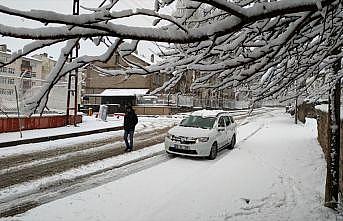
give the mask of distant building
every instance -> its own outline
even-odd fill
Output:
[[[50,72],[55,65],[56,64],[56,60],[55,60],[51,57],[49,57],[47,53],[42,53],[44,54],[39,54],[32,56],[32,57],[37,59],[41,61],[42,65],[41,64],[42,68],[41,74],[42,72],[41,79],[42,79],[46,80]]]
[[[136,75],[132,75],[126,79],[126,76],[111,76],[105,75],[89,67],[84,72],[84,83],[82,87],[82,96],[84,105],[95,105],[106,104],[119,106],[118,111],[122,111],[125,105],[131,105],[135,104],[135,99],[132,98],[132,93],[138,91],[148,93],[161,86],[169,78],[166,74]],[[117,54],[114,54],[108,62],[104,63],[98,63],[93,64],[104,69],[111,70],[116,70],[125,69],[129,66],[126,61]],[[135,54],[130,54],[126,59],[141,66],[146,67],[150,65],[151,60],[149,61]],[[120,96],[116,95],[115,93],[120,91]],[[108,90],[110,89],[119,89],[117,90]],[[153,60],[153,57],[149,58]],[[136,95],[142,95],[141,93]],[[127,94],[122,94],[127,92]]]
[[[41,85],[42,69],[42,61],[38,59],[25,57],[21,57],[14,62],[6,66],[0,68],[0,108],[3,110],[11,110],[16,109],[15,102],[15,86],[16,86],[21,97],[28,96],[32,96],[32,89],[36,87]],[[8,49],[6,45],[1,45],[0,50],[0,62],[7,62],[11,59],[11,54]]]
[[[18,92],[20,108],[21,110],[23,104],[23,100],[28,97],[34,96],[47,81],[49,74],[57,62],[45,53],[30,57],[23,56],[10,64],[0,68],[0,110],[5,112],[12,113],[17,111],[15,91],[15,85]],[[53,88],[49,94],[49,99],[46,107],[51,111],[62,113],[66,111],[67,97],[67,77],[63,77]],[[11,54],[6,45],[0,45],[0,62],[7,62],[11,59]],[[81,94],[79,89],[78,102],[80,103]]]
[[[68,75],[66,75],[59,80],[57,84],[55,84],[51,91],[49,95],[49,99],[47,105],[47,107],[51,110],[57,111],[60,112],[65,112],[67,108],[67,103],[68,81]],[[51,71],[54,67],[56,64],[56,60],[55,60],[46,53],[35,55],[33,57],[42,61],[42,82],[45,83]],[[79,80],[78,84],[79,84],[78,88],[79,88],[77,95],[75,95],[79,97],[77,99],[79,105],[81,102],[81,80]],[[74,100],[72,97],[70,106],[74,107]],[[79,73],[79,79],[81,79],[81,73]],[[71,97],[75,96],[73,93]],[[74,83],[71,84],[74,85]]]

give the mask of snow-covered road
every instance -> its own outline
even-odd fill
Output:
[[[280,111],[275,111],[253,119],[239,127],[237,147],[233,151],[223,150],[215,161],[178,157],[153,165],[130,175],[115,179],[102,185],[40,206],[25,213],[12,218],[4,218],[4,220],[37,221],[42,220],[99,220],[103,221],[108,220],[200,220],[271,220],[314,221],[335,220],[335,214],[323,207],[323,200],[325,173],[325,159],[316,140],[315,122],[310,121],[305,125],[295,125],[289,115],[284,114]],[[154,147],[163,149],[162,145]],[[147,160],[146,165],[152,162]]]

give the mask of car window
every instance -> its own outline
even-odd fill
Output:
[[[180,124],[180,126],[187,127],[196,127],[200,128],[209,129],[213,128],[214,123],[216,118],[212,117],[206,117],[196,116],[190,115],[192,116],[189,116],[183,120],[182,121]]]
[[[232,116],[229,116],[230,119],[233,124],[234,122],[234,120]]]
[[[228,126],[231,124],[231,121],[229,117],[228,116],[224,116],[225,121],[225,125]]]
[[[225,127],[225,122],[223,117],[220,117],[220,118],[218,122],[218,127]]]

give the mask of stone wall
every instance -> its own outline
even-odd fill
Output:
[[[327,163],[328,162],[329,154],[329,138],[328,131],[329,127],[328,120],[328,113],[318,110],[316,110],[317,114],[317,119],[318,137],[317,139],[321,146],[325,155],[326,159]],[[341,119],[341,125],[340,154],[340,165],[339,178],[340,182],[339,187],[341,192],[343,192],[343,141],[343,131],[342,124],[343,126],[343,122]]]
[[[305,118],[307,117],[312,118],[316,118],[317,114],[313,104],[302,103],[304,104],[298,105],[297,110],[298,110],[297,115],[298,119],[302,122],[305,123]]]
[[[325,158],[328,163],[329,156],[329,136],[328,131],[329,127],[328,120],[328,113],[320,110],[311,109],[307,109],[308,107],[303,106],[299,106],[299,110],[300,108],[302,110],[298,112],[298,117],[309,117],[316,118],[317,120],[317,129],[318,135],[317,139],[325,155]],[[341,126],[340,155],[340,171],[339,178],[340,182],[339,187],[341,192],[343,192],[343,129],[342,124],[343,126],[343,122],[341,119]]]
[[[328,127],[328,114],[325,112],[318,110],[316,110],[317,114],[317,124],[318,138],[317,136],[318,141],[321,146],[326,157],[328,157],[329,150],[329,146]]]

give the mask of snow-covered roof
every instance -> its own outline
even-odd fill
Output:
[[[132,53],[132,55],[147,63],[149,65],[153,64],[154,63],[150,61],[149,58],[147,58],[143,56],[136,53]],[[156,56],[155,54],[154,56]]]
[[[150,90],[148,89],[106,89],[99,95],[102,96],[128,96],[145,95]]]
[[[225,111],[219,110],[210,110],[203,109],[203,110],[194,111],[194,112],[190,114],[194,116],[210,117],[215,117],[219,114],[222,113],[226,113]]]

